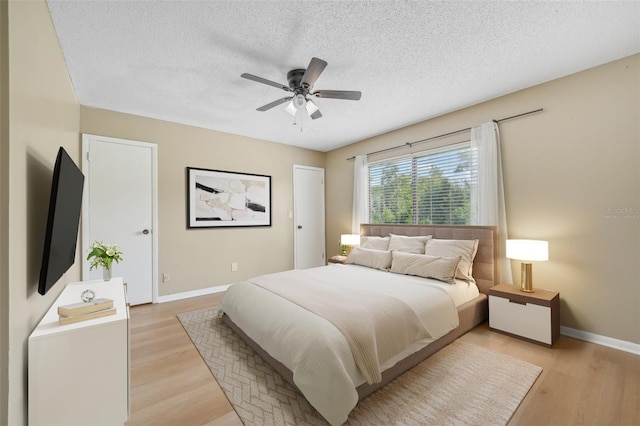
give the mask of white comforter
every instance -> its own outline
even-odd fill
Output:
[[[357,369],[345,337],[328,321],[281,297],[247,281],[232,285],[226,292],[221,305],[221,310],[250,337],[271,355],[292,371],[294,381],[307,399],[332,425],[342,424],[359,399],[355,388],[366,381]],[[415,343],[380,367],[382,371],[391,367],[399,360],[429,344],[458,326],[456,303],[447,293],[445,284],[436,281],[396,274],[353,265],[332,265],[312,269],[281,272],[273,275],[284,280],[296,279],[297,275],[308,276],[347,286],[367,289],[395,297],[405,302],[414,310],[431,337]]]

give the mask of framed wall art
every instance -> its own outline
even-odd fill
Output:
[[[271,226],[271,176],[187,167],[187,228],[196,228],[240,227],[257,226]]]

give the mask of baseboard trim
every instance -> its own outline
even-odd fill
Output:
[[[231,284],[225,285],[202,289],[179,293],[172,294],[158,297],[157,303],[162,303],[180,300],[199,296],[212,294],[224,292],[229,288]]]
[[[640,344],[630,342],[612,338],[564,326],[560,326],[560,330],[561,334],[566,336],[609,347],[627,352],[638,355],[640,355]]]

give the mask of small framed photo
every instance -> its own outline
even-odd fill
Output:
[[[187,167],[187,228],[196,228],[242,227],[257,226],[271,226],[271,176]]]

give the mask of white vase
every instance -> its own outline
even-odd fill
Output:
[[[104,266],[103,269],[103,280],[106,281],[110,281],[112,277],[112,270],[111,265],[107,266]]]

